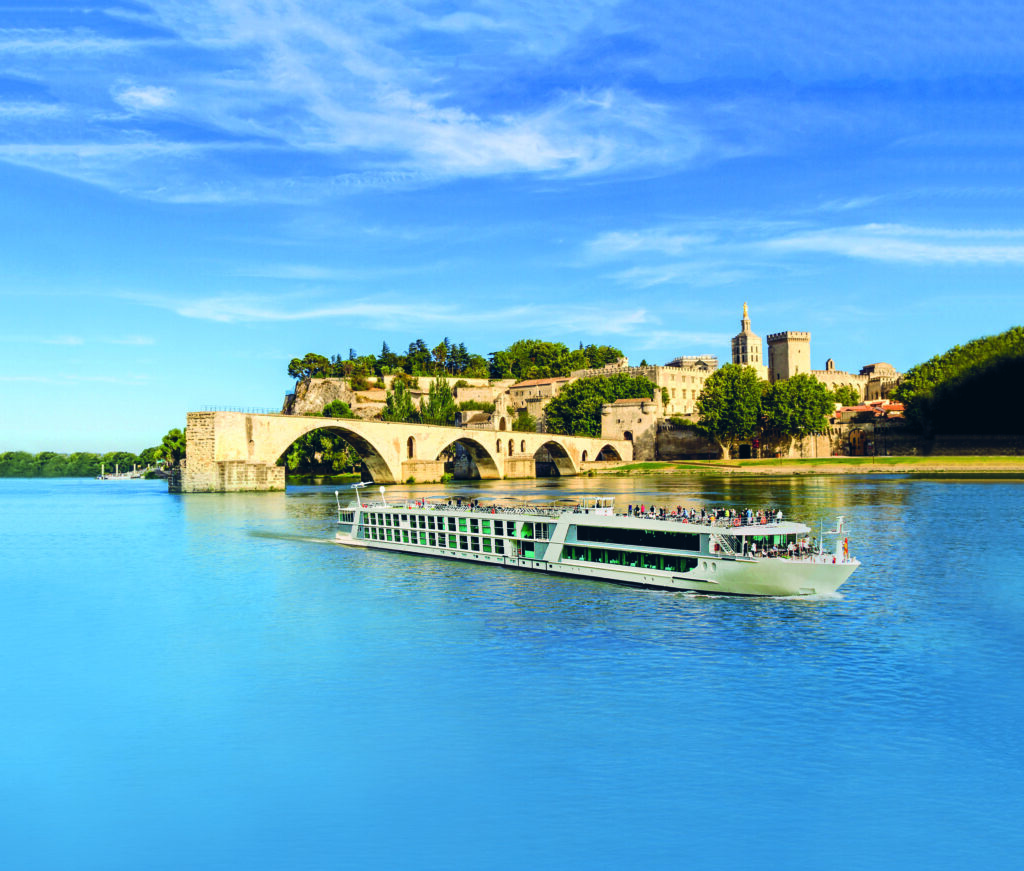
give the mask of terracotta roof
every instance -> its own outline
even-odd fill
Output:
[[[545,384],[549,384],[557,382],[566,382],[570,380],[568,377],[554,377],[556,378],[536,379],[524,381],[512,385],[510,389],[515,389],[528,386],[535,386]]]

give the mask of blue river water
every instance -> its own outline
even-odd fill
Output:
[[[837,597],[805,600],[708,597],[645,590],[333,546],[333,488],[293,488],[286,493],[170,496],[161,482],[0,480],[0,867],[7,869],[246,869],[535,869],[600,868],[1017,869],[1024,852],[1024,483],[865,477],[761,480],[687,477],[506,482],[451,487],[447,492],[529,500],[601,491],[627,502],[745,507],[773,505],[806,522],[848,516],[852,551],[864,563]],[[440,486],[391,490],[437,496]]]

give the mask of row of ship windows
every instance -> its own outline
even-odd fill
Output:
[[[445,516],[392,514],[388,513],[369,512],[364,515],[364,522],[369,526],[390,528],[415,528],[427,530],[516,537],[516,522],[512,521]],[[546,524],[537,524],[537,529],[532,522],[520,522],[519,527],[519,537],[526,539],[539,538],[549,538]]]
[[[360,526],[359,537],[375,540],[453,549],[475,552],[490,553],[501,555],[505,554],[505,542],[501,539],[493,539],[489,537],[484,537],[428,532],[421,532],[417,530],[397,529],[386,527]]]
[[[698,560],[693,558],[662,554],[629,552],[582,546],[566,545],[562,552],[563,559],[613,565],[627,566],[673,572],[686,572],[698,566]]]

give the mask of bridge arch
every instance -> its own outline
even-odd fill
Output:
[[[578,465],[564,446],[559,441],[551,439],[541,444],[534,452],[535,463],[550,463],[553,472],[559,476],[573,476],[579,473]]]
[[[465,435],[449,440],[438,452],[436,459],[441,460],[443,454],[458,445],[462,447],[468,460],[469,465],[468,474],[461,477],[488,479],[498,479],[502,477],[502,472],[494,456],[482,442],[472,436]]]
[[[291,438],[277,453],[277,462],[281,463],[291,448],[300,438],[320,430],[330,431],[339,436],[352,447],[359,456],[374,483],[391,484],[399,482],[399,470],[393,469],[377,445],[360,433],[344,424],[342,419],[333,419],[331,423],[314,424]]]
[[[610,444],[605,444],[595,458],[595,461],[622,461],[622,458],[618,451]]]

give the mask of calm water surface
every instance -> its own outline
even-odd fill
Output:
[[[0,867],[8,869],[261,869],[812,868],[1019,868],[1024,851],[1024,569],[1024,485],[878,478],[751,480],[645,478],[598,482],[622,502],[734,506],[774,504],[802,520],[849,516],[855,553],[864,563],[838,598],[802,601],[704,597],[648,591],[332,546],[332,488],[297,488],[282,494],[168,496],[161,482],[0,481],[0,755]],[[547,499],[596,490],[593,480],[459,486],[465,494]]]

